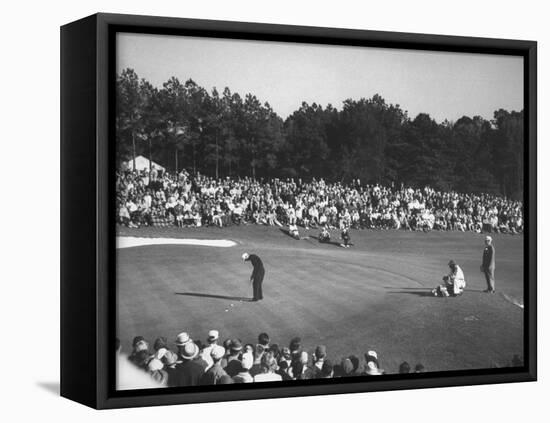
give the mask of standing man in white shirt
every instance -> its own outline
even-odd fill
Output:
[[[203,349],[201,353],[201,357],[207,364],[205,371],[209,369],[214,363],[211,354],[212,350],[218,345],[219,333],[217,330],[209,330],[207,341],[208,345]]]

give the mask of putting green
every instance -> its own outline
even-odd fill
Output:
[[[274,227],[242,226],[243,227],[186,229],[165,228],[119,229],[120,235],[154,240],[142,245],[117,250],[118,334],[125,351],[129,351],[132,337],[143,335],[152,343],[157,336],[166,336],[171,342],[179,332],[186,331],[195,339],[204,340],[209,329],[218,329],[222,339],[238,337],[245,343],[256,343],[258,333],[267,332],[274,343],[285,347],[293,336],[300,336],[306,349],[311,352],[318,344],[326,344],[329,358],[336,362],[351,353],[361,357],[368,350],[377,350],[381,366],[389,373],[397,372],[400,362],[407,361],[413,366],[420,361],[428,371],[498,367],[508,366],[514,354],[523,355],[523,236],[495,235],[497,295],[484,294],[485,282],[479,268],[483,246],[483,235],[451,232],[415,233],[400,231],[351,231],[353,248],[343,249],[334,244],[319,244],[315,238],[317,231],[301,231],[301,236],[312,235],[308,240],[295,240]],[[446,272],[448,259],[454,259],[463,269],[468,283],[464,295],[458,298],[434,298],[429,293]],[[257,253],[265,264],[264,301],[248,302],[253,292],[249,280],[251,266],[240,259],[244,251]],[[185,244],[184,239],[213,240],[231,240],[236,245],[226,248]],[[333,232],[333,242],[339,242],[338,233]]]

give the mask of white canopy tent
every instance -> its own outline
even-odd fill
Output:
[[[149,170],[149,160],[145,157],[140,155],[135,158],[135,165],[136,170]],[[134,170],[134,160],[131,159],[124,163],[124,167],[131,170]],[[153,168],[164,172],[165,168],[155,162],[151,161],[151,168]]]

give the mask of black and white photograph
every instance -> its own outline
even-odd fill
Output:
[[[524,57],[507,55],[118,32],[116,36],[115,208],[116,230],[116,390],[272,382],[299,383],[307,379],[382,378],[387,375],[524,367],[525,182]]]
[[[44,2],[31,0],[4,4],[2,122],[2,272],[3,420],[31,422],[59,418],[80,423],[119,423],[148,421],[259,420],[263,423],[370,421],[415,423],[544,422],[550,382],[550,367],[543,363],[550,350],[550,292],[544,280],[550,251],[549,239],[550,125],[550,34],[545,4],[534,0],[445,3],[435,0],[372,2],[315,0],[173,2],[169,0],[95,0]]]

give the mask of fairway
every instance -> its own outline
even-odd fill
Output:
[[[119,235],[140,237],[220,240],[231,240],[237,245],[224,247],[171,244],[135,246],[117,250],[117,332],[125,352],[130,352],[133,337],[140,334],[152,343],[158,336],[166,336],[171,343],[179,332],[188,331],[192,338],[204,341],[209,329],[219,329],[221,339],[238,337],[245,343],[256,343],[258,334],[266,331],[274,343],[285,347],[293,336],[301,336],[303,348],[310,352],[319,344],[327,345],[328,358],[338,363],[342,357],[354,354],[361,358],[370,349],[378,352],[381,367],[389,373],[396,373],[401,362],[422,363],[428,371],[499,367],[508,366],[514,354],[523,356],[523,235],[493,235],[496,254],[496,294],[484,294],[485,281],[480,269],[484,235],[458,232],[351,231],[353,247],[345,249],[333,244],[321,244],[316,240],[317,230],[301,231],[301,236],[312,235],[310,239],[294,240],[276,227],[240,226],[241,227],[187,229],[163,228],[119,229]],[[429,293],[448,271],[447,262],[452,258],[463,268],[467,283],[466,292],[459,298],[435,298]],[[253,292],[249,279],[252,267],[240,259],[243,252],[256,253],[262,258],[266,271],[263,287],[264,301],[248,302]],[[332,231],[333,241],[339,241],[339,232]]]

